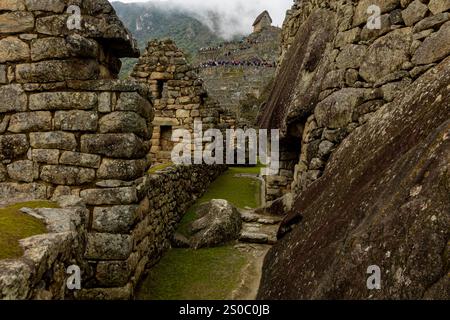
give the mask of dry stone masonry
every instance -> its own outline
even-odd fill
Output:
[[[49,298],[126,299],[132,297],[134,288],[147,268],[156,263],[168,246],[176,225],[188,207],[223,170],[224,166],[192,166],[171,168],[156,174],[147,174],[152,162],[152,133],[158,138],[158,132],[152,127],[166,124],[160,118],[165,117],[177,122],[175,126],[190,129],[194,118],[198,118],[214,127],[217,117],[215,108],[204,107],[204,92],[200,83],[190,71],[182,55],[168,42],[160,45],[166,46],[163,52],[151,51],[144,55],[158,75],[153,83],[117,79],[121,64],[119,58],[140,56],[130,32],[125,29],[107,0],[84,1],[72,0],[17,0],[0,1],[0,197],[13,197],[18,194],[25,194],[34,199],[59,199],[63,196],[79,197],[88,210],[87,217],[80,220],[88,234],[79,235],[77,259],[71,259],[71,251],[60,260],[42,261],[42,265],[46,265],[60,275],[62,267],[70,260],[80,265],[82,269],[82,290],[69,293],[63,291],[55,292],[49,279],[40,284],[44,291],[15,292],[15,298]],[[73,14],[66,11],[71,4],[81,8],[81,29],[69,29],[67,22]],[[34,288],[33,281],[40,281],[40,276],[26,271],[21,279],[13,279],[12,284],[20,280]],[[61,252],[71,246],[71,240],[64,240],[56,251]],[[157,122],[153,123],[154,115],[153,102],[157,108]],[[163,68],[157,61],[167,60]],[[22,265],[18,262],[11,267],[17,268]],[[171,100],[161,103],[163,97]]]
[[[171,140],[173,131],[177,129],[186,129],[193,133],[194,129],[194,121],[201,121],[203,125],[203,130],[216,127],[219,120],[219,107],[213,100],[209,99],[201,81],[193,69],[188,63],[183,52],[177,48],[171,40],[160,41],[155,40],[148,43],[146,50],[135,67],[132,77],[150,88],[155,111],[155,117],[153,123],[153,134],[151,154],[154,163],[166,163],[170,161],[173,144]]]
[[[298,0],[289,12],[283,28],[282,61],[270,98],[260,120],[262,127],[282,129],[284,139],[280,144],[298,153],[290,189],[293,194],[294,204],[282,223],[277,244],[266,257],[259,298],[266,299],[446,299],[449,294],[448,246],[450,225],[449,179],[450,51],[450,0],[366,0],[352,1]],[[381,290],[368,290],[366,272],[370,265],[378,265],[382,273]],[[381,9],[381,29],[367,29],[368,7],[375,4]]]
[[[365,1],[297,1],[289,11],[283,27],[281,53],[283,64],[278,71],[278,78],[263,116],[260,120],[262,125],[282,129],[286,141],[282,146],[292,145],[290,152],[301,154],[294,156],[282,156],[281,167],[287,168],[277,177],[269,177],[267,183],[267,193],[269,201],[289,191],[296,193],[304,189],[321,176],[331,154],[349,133],[369,121],[373,114],[384,105],[391,102],[414,81],[450,54],[450,21],[449,17],[450,3],[446,0],[421,1],[379,0]],[[370,30],[367,26],[369,16],[367,8],[374,4],[381,8],[381,29]],[[318,28],[315,22],[324,22],[324,28]],[[274,110],[278,105],[282,105],[282,109]]]

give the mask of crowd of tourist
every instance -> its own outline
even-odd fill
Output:
[[[209,68],[213,67],[232,66],[255,67],[263,67],[272,68],[276,67],[276,63],[274,62],[270,62],[255,58],[256,59],[242,60],[209,60],[203,63],[198,66],[200,68]]]
[[[215,51],[221,50],[224,48],[234,46],[239,46],[231,51],[246,50],[252,47],[250,45],[258,44],[260,42],[256,40],[245,39],[247,40],[234,41],[230,41],[224,42],[216,46],[204,47],[199,50],[202,53],[210,52]]]

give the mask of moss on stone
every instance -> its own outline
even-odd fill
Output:
[[[157,172],[165,169],[169,167],[175,165],[171,162],[163,164],[162,164],[151,167],[148,172],[149,174],[153,174]]]
[[[198,250],[188,249],[172,249],[164,256],[160,263],[151,270],[148,277],[143,283],[140,289],[137,297],[141,300],[222,300],[228,298],[239,282],[241,271],[246,262],[246,256],[232,246],[225,246],[223,247],[211,248]]]
[[[47,232],[45,225],[42,221],[21,212],[20,209],[25,207],[34,208],[54,208],[58,206],[55,203],[46,201],[33,201],[29,202],[20,203],[3,208],[0,208],[0,259],[4,259],[17,258],[23,255],[23,251],[19,244],[19,240],[38,234],[42,234]]]

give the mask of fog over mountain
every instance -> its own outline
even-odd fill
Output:
[[[281,26],[285,16],[286,10],[290,8],[293,2],[292,0],[190,0],[154,0],[150,1],[146,0],[122,0],[123,3],[137,3],[144,4],[150,2],[151,6],[157,6],[162,9],[170,11],[181,11],[200,21],[207,26],[218,35],[226,39],[230,39],[234,36],[250,33],[255,18],[264,10],[268,10],[274,21],[274,25]]]

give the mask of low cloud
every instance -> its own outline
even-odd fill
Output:
[[[249,34],[252,30],[252,25],[256,17],[264,10],[268,10],[274,21],[274,25],[281,26],[285,16],[286,10],[291,7],[293,0],[155,0],[151,1],[121,0],[121,2],[129,3],[136,2],[150,2],[164,9],[171,10],[179,10],[188,13],[224,38],[228,39],[236,35]]]

